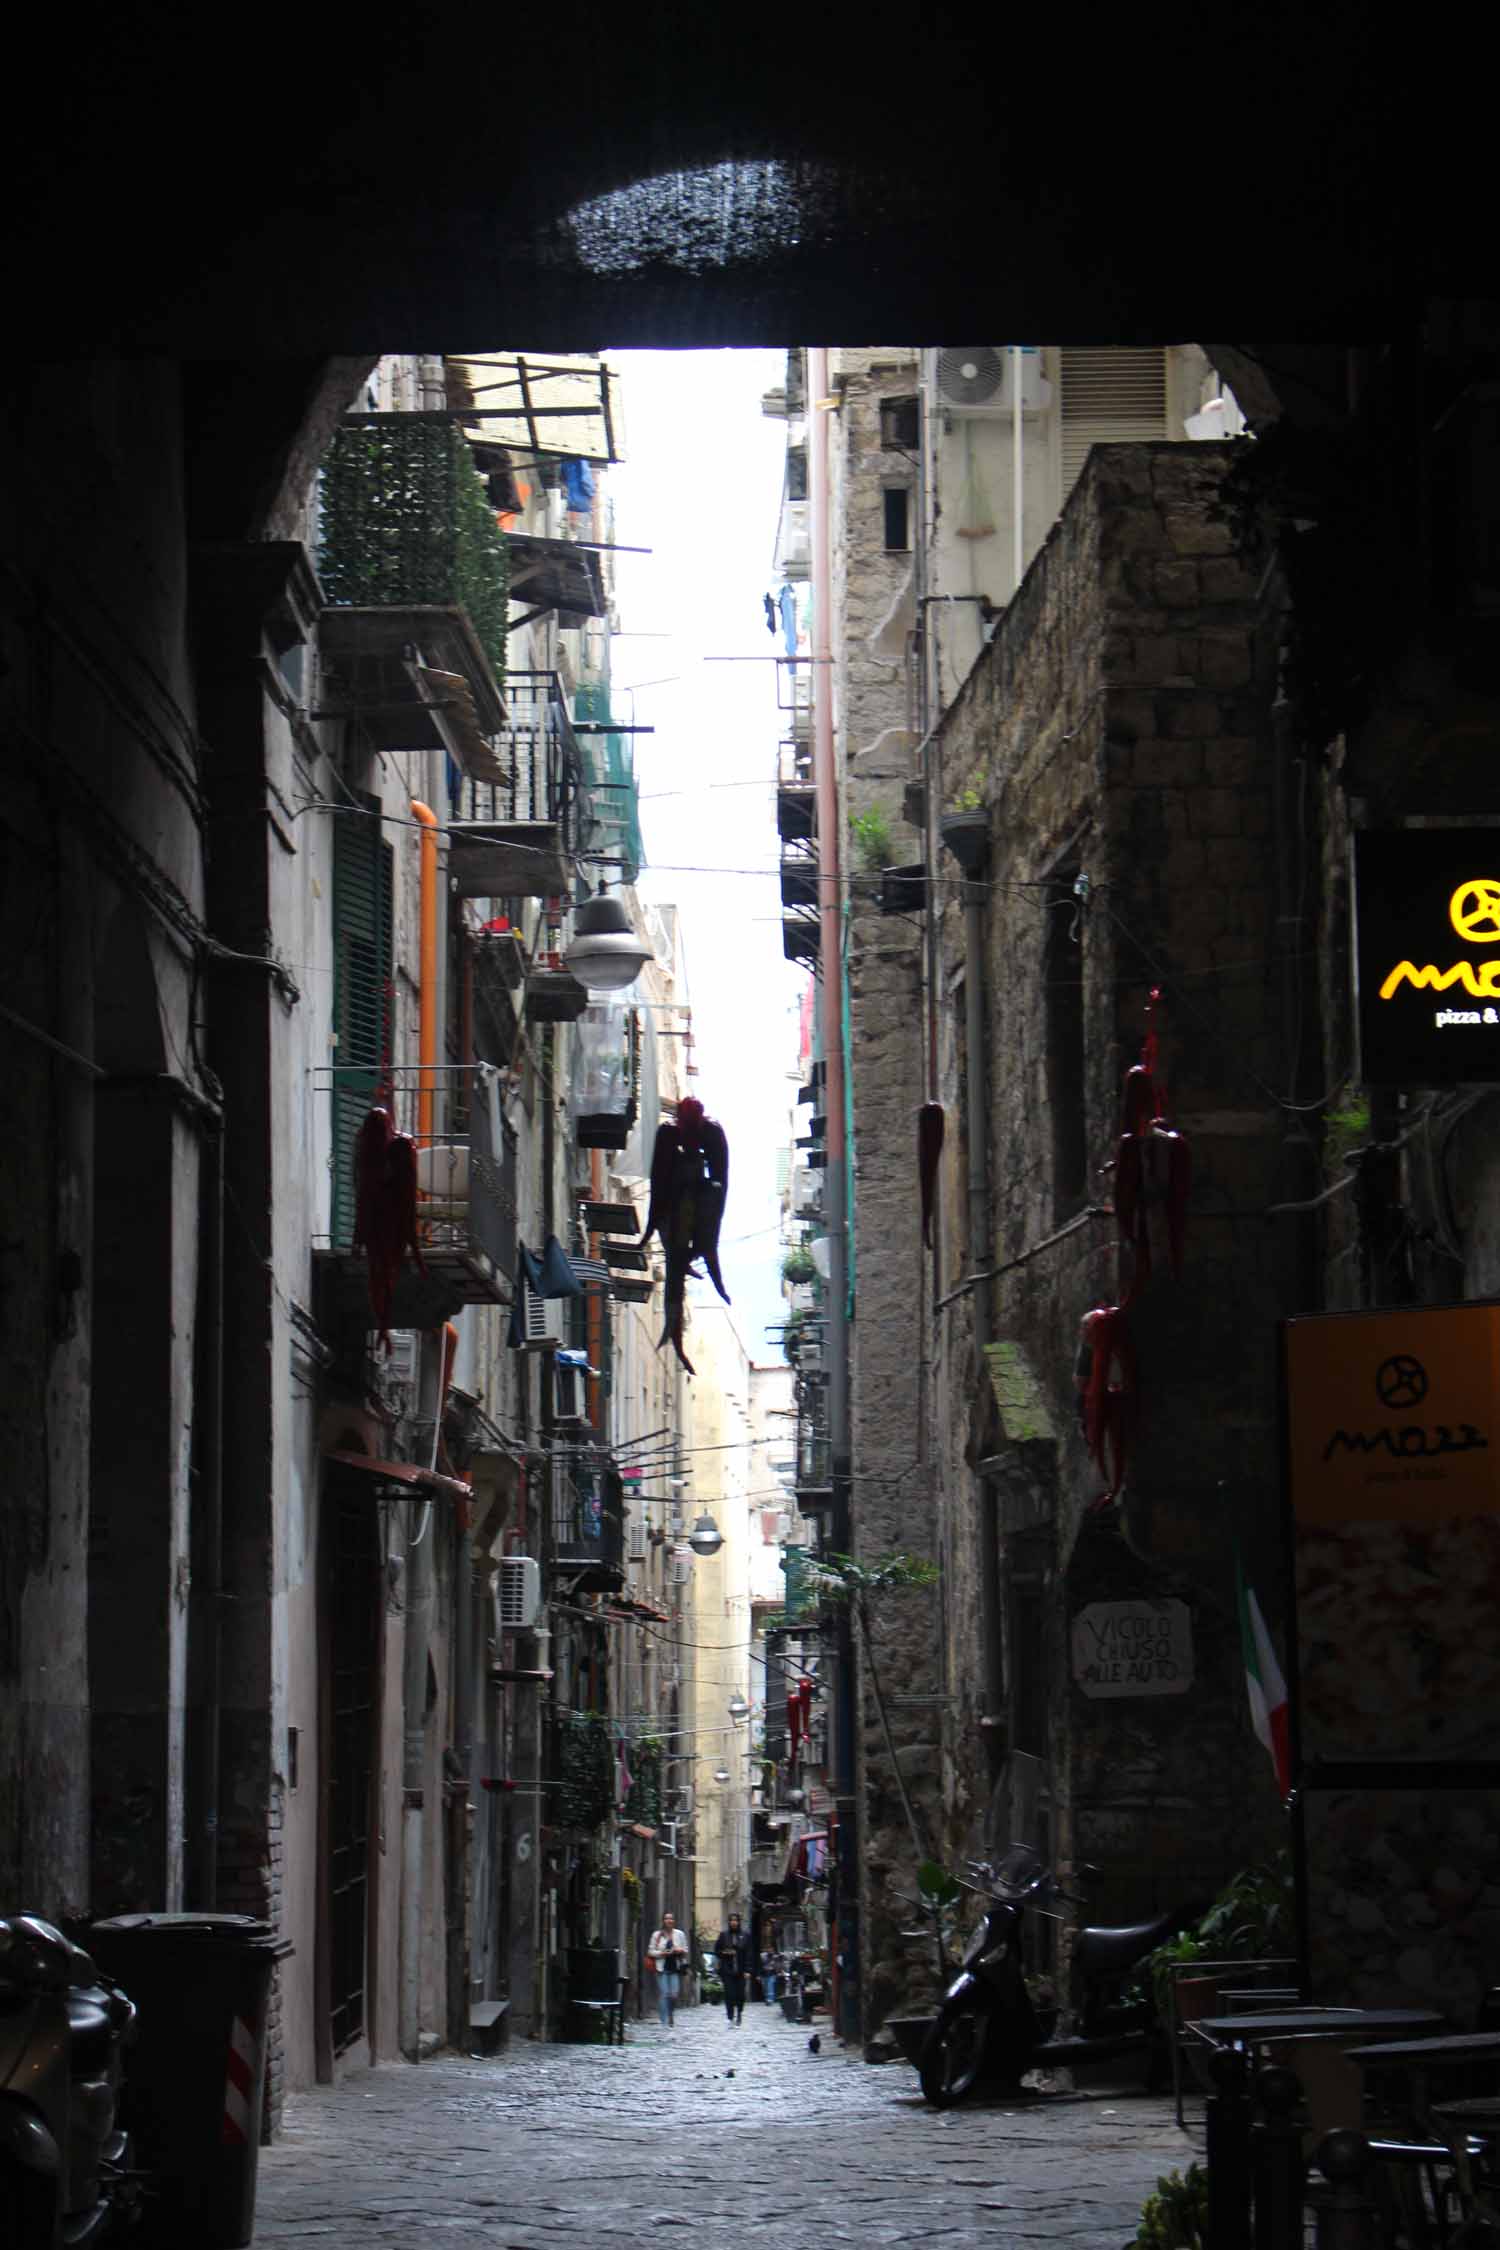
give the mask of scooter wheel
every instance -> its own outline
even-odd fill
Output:
[[[964,2100],[973,2090],[984,2071],[989,2051],[992,2010],[982,2003],[970,2002],[951,2013],[940,2013],[925,2042],[918,2069],[923,2096],[935,2107],[944,2108]]]

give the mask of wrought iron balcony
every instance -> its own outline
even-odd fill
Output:
[[[430,1096],[430,1130],[423,1134],[424,1092],[418,1066],[394,1070],[395,1089],[382,1092],[373,1071],[335,1068],[321,1073],[330,1110],[332,1182],[329,1236],[316,1247],[327,1317],[351,1326],[370,1325],[367,1257],[353,1242],[355,1213],[354,1148],[363,1118],[378,1099],[391,1109],[396,1129],[418,1139],[417,1237],[423,1266],[405,1255],[397,1278],[390,1326],[405,1329],[438,1326],[466,1303],[509,1303],[516,1260],[517,1143],[484,1079],[474,1071],[449,1069],[433,1074]]]
[[[545,897],[566,894],[572,889],[572,863],[581,852],[601,848],[585,758],[573,729],[561,680],[554,670],[512,672],[507,683],[508,716],[495,741],[501,779],[467,782],[461,795],[461,818],[450,826],[449,874],[464,896],[494,898]]]
[[[581,1451],[576,1453],[554,1453],[550,1463],[551,1486],[548,1558],[555,1576],[565,1578],[579,1591],[614,1591],[623,1586],[625,1578],[624,1493],[619,1475],[607,1458]]]
[[[833,1492],[827,1380],[823,1375],[803,1371],[797,1381],[796,1463],[793,1483],[800,1509],[809,1514],[832,1505]]]
[[[778,832],[784,842],[811,839],[816,833],[816,799],[810,745],[790,739],[780,745],[777,773],[777,808]]]

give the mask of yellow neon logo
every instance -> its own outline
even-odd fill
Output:
[[[1442,992],[1458,984],[1474,999],[1500,1000],[1500,957],[1477,965],[1464,960],[1445,970],[1403,959],[1386,977],[1379,989],[1379,998],[1389,1000],[1405,982],[1416,989]],[[1500,881],[1474,878],[1459,885],[1449,897],[1449,920],[1459,937],[1470,944],[1500,944]]]
[[[1500,958],[1494,958],[1477,967],[1463,961],[1443,971],[1430,964],[1420,967],[1407,960],[1402,961],[1388,975],[1380,987],[1379,996],[1382,1000],[1390,999],[1405,981],[1415,988],[1443,991],[1458,983],[1473,997],[1483,999],[1500,999]]]
[[[1458,886],[1450,898],[1449,912],[1451,923],[1460,938],[1470,943],[1485,944],[1500,942],[1500,881],[1476,879]]]

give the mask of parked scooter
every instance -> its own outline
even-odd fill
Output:
[[[976,1882],[965,1886],[985,1898],[984,1909],[922,2049],[919,2066],[923,2094],[932,2105],[945,2108],[963,2100],[985,2079],[1014,2087],[1030,2069],[1050,2070],[1151,2050],[1159,2035],[1145,1962],[1154,1949],[1196,1919],[1202,1907],[1188,1908],[1125,1927],[1085,1927],[1076,1934],[1073,1963],[1080,2003],[1078,2033],[1058,2039],[1045,2035],[1025,1979],[1022,1938],[1026,1910],[1050,1911],[1054,1900],[1083,1904],[1060,1889],[1039,1853],[1030,1845],[1014,1845],[996,1863],[970,1862]]]
[[[0,2209],[9,2219],[14,2250],[65,2250],[99,2241],[112,2221],[135,2215],[134,2190],[128,2172],[128,2142],[118,2123],[123,2049],[136,2016],[134,2005],[61,1930],[32,1914],[0,1918]]]

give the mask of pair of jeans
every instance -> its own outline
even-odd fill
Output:
[[[672,2023],[675,2009],[681,1990],[681,1977],[679,1973],[663,1969],[658,1976],[658,1992],[659,2020],[664,2026]]]
[[[776,1997],[776,1991],[777,1979],[775,1975],[769,1974],[763,1978],[764,1992],[764,1998],[767,2004],[774,2004]]]

